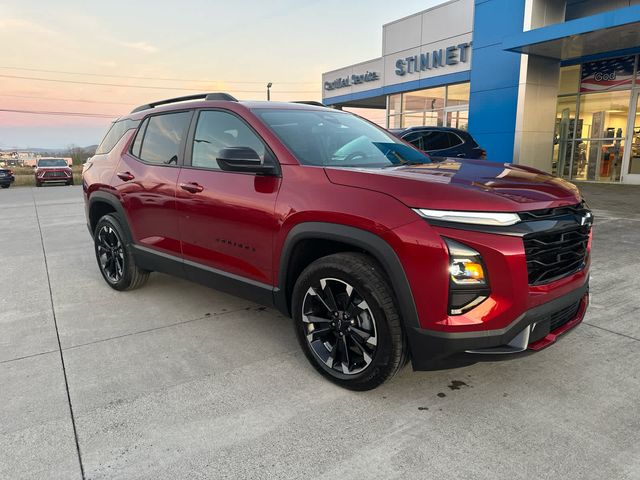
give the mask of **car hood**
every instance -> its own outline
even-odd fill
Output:
[[[512,212],[542,209],[579,203],[581,199],[578,189],[570,183],[529,167],[475,160],[445,158],[441,161],[428,164],[392,167],[382,169],[360,168],[339,168],[327,167],[325,171],[330,181],[335,184],[361,188],[384,193],[397,199],[410,207],[449,210]]]

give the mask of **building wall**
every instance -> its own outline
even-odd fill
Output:
[[[502,50],[502,39],[506,36],[522,32],[524,19],[525,0],[475,0],[474,28],[472,54],[474,59],[470,77],[469,131],[481,146],[487,150],[488,160],[512,163],[514,146],[520,77],[520,55]]]
[[[442,64],[434,68],[411,70],[402,75],[397,74],[397,61],[412,57],[441,50],[445,52],[447,48],[470,43],[472,39],[474,0],[452,0],[435,7],[389,23],[383,26],[383,34],[382,57],[325,73],[322,78],[323,86],[323,102],[328,105],[407,90],[412,90],[453,81],[465,81],[471,67],[472,47],[467,47],[464,52],[465,61],[460,61],[461,51],[457,50],[457,62],[453,64]],[[337,79],[351,79],[353,75],[363,75],[367,72],[376,72],[380,77],[376,80],[354,84],[350,81],[348,85],[338,88],[326,89],[326,82],[332,83]]]
[[[513,151],[513,162],[526,165],[551,173],[552,169],[552,155],[560,66],[560,61],[536,56],[522,55],[520,63],[520,79],[518,89],[518,103]],[[525,31],[563,22],[565,15],[565,3],[557,0],[526,0],[523,31]]]

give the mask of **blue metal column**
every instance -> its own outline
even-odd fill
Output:
[[[472,57],[472,66],[470,79],[469,131],[481,146],[487,150],[487,159],[494,161],[511,163],[513,159],[521,55],[504,51],[502,45],[503,38],[523,31],[525,0],[475,0]]]

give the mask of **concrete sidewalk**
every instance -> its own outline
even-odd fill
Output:
[[[409,367],[376,391],[357,393],[343,390],[322,379],[306,362],[297,344],[289,321],[278,313],[198,285],[155,273],[143,289],[125,293],[114,292],[104,283],[97,268],[85,222],[80,187],[16,188],[0,191],[0,431],[0,478],[174,479],[178,478],[289,479],[310,478],[455,479],[639,479],[640,475],[640,283],[640,187],[583,185],[583,191],[595,213],[591,307],[583,324],[544,351],[510,361],[486,363],[446,371],[413,373]]]

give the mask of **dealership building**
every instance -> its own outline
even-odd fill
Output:
[[[487,152],[487,159],[533,166],[571,180],[633,183],[640,184],[640,117],[638,63],[640,51],[640,0],[453,0],[383,26],[382,57],[323,73],[323,103],[338,108],[364,108],[388,128],[403,128],[423,125],[465,128]]]

